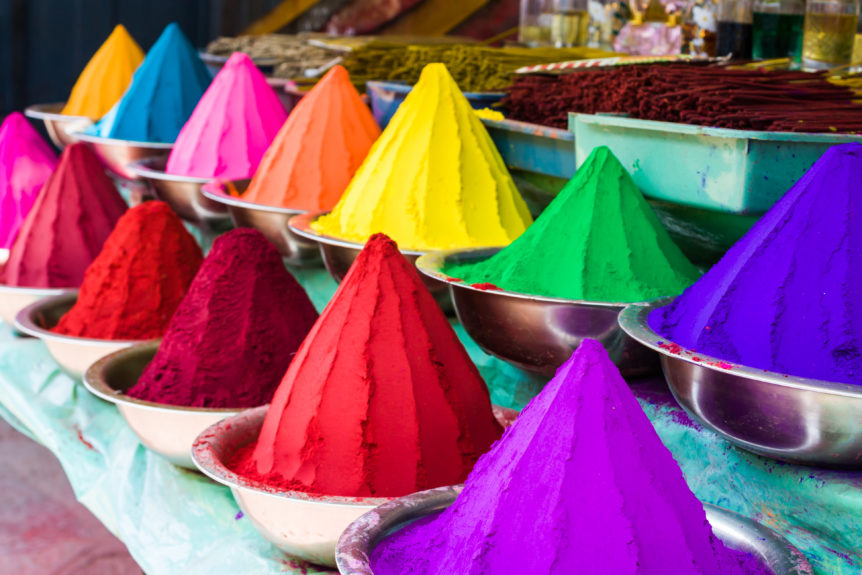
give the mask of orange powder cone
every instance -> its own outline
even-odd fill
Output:
[[[341,66],[335,66],[300,102],[292,112],[268,149],[243,198],[247,201],[272,206],[306,210],[330,210],[335,205],[380,133],[371,113],[350,81],[348,72]]]

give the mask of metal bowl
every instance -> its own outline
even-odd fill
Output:
[[[268,406],[248,410],[215,424],[202,433],[196,440],[192,449],[192,457],[199,470],[215,481],[231,488],[232,494],[243,512],[262,536],[290,555],[318,564],[335,567],[335,547],[339,536],[349,524],[365,513],[394,498],[330,496],[283,490],[237,475],[226,466],[240,449],[254,443],[258,438]],[[501,425],[509,426],[517,416],[516,411],[494,406],[494,413]]]
[[[186,407],[140,400],[125,395],[126,391],[135,385],[159,348],[160,341],[151,341],[126,348],[102,358],[89,367],[84,376],[83,382],[88,391],[100,398],[117,405],[119,412],[144,446],[180,467],[197,470],[191,457],[191,449],[195,440],[205,429],[223,419],[238,414],[243,409],[229,408],[225,409]]]
[[[140,342],[139,340],[109,340],[75,337],[53,333],[49,330],[57,325],[61,317],[73,307],[79,294],[75,291],[42,299],[22,309],[15,318],[15,328],[22,333],[41,339],[45,344],[49,352],[64,372],[74,379],[80,380],[90,365],[107,355]]]
[[[339,539],[336,552],[336,560],[339,571],[342,575],[374,575],[369,558],[376,546],[389,535],[407,526],[414,521],[443,511],[453,503],[463,487],[459,485],[428,490],[390,501],[360,517],[347,528]],[[715,535],[730,549],[749,553],[758,558],[761,565],[775,575],[809,575],[814,572],[805,556],[785,539],[770,529],[737,513],[709,504],[704,504],[706,515]]]
[[[617,323],[617,315],[627,305],[622,303],[590,302],[524,294],[497,289],[482,289],[446,275],[443,271],[446,265],[485,260],[503,248],[482,248],[432,253],[419,258],[416,263],[418,270],[432,281],[449,287],[457,316],[469,336],[485,351],[524,370],[551,377],[586,337],[596,339],[604,345],[613,361],[625,376],[632,377],[658,372],[657,355],[625,335]]]
[[[140,180],[141,176],[129,168],[135,162],[150,158],[166,158],[172,149],[173,143],[160,143],[138,142],[104,137],[88,134],[81,131],[76,131],[68,134],[78,141],[86,142],[109,171],[116,176],[129,180]]]
[[[622,329],[635,340],[660,354],[662,368],[674,397],[686,411],[703,425],[740,447],[767,457],[800,464],[862,468],[862,386],[800,378],[731,363],[681,347],[654,332],[647,323],[649,312],[668,304],[670,299],[644,305],[634,305],[624,310],[619,319]]]
[[[77,132],[90,126],[97,120],[84,116],[67,115],[60,113],[65,106],[65,102],[58,103],[38,104],[27,107],[23,113],[28,117],[43,121],[47,132],[54,145],[61,150],[67,146],[78,141],[77,137],[70,135],[69,132]]]
[[[315,266],[320,264],[320,252],[316,243],[291,232],[287,223],[292,217],[307,211],[269,206],[245,201],[224,191],[224,186],[232,192],[240,194],[246,191],[251,179],[231,181],[213,182],[204,186],[200,192],[209,200],[227,206],[235,226],[253,228],[261,232],[269,241],[275,245],[288,264],[299,266]]]
[[[21,310],[42,299],[65,294],[77,294],[77,289],[71,288],[30,288],[4,285],[0,283],[0,316],[6,324],[15,327],[15,318]]]

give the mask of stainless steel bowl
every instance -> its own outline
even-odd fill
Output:
[[[419,271],[431,280],[449,288],[458,319],[470,337],[485,351],[524,370],[550,376],[566,361],[585,338],[597,339],[605,346],[611,358],[624,375],[630,377],[646,375],[658,371],[657,355],[626,336],[617,323],[617,315],[627,304],[581,301],[523,294],[503,290],[478,288],[445,274],[443,270],[448,265],[484,260],[498,252],[501,248],[483,248],[432,253],[419,258],[416,264]]]
[[[221,409],[186,407],[140,400],[128,396],[124,393],[136,384],[145,369],[157,352],[160,341],[153,341],[125,348],[102,358],[89,367],[84,376],[83,382],[88,391],[100,398],[117,405],[119,412],[144,446],[163,457],[175,465],[193,470],[197,469],[191,457],[191,449],[195,440],[205,429],[223,419],[238,414],[243,409]]]
[[[305,210],[290,209],[263,205],[245,201],[224,191],[224,187],[241,194],[247,189],[250,179],[209,183],[202,188],[202,194],[211,201],[227,206],[235,226],[253,228],[261,232],[269,241],[275,245],[288,264],[299,266],[316,266],[320,264],[321,256],[316,242],[311,241],[290,231],[288,221],[294,216],[305,213]]]
[[[10,326],[15,326],[15,318],[21,310],[42,299],[65,294],[77,294],[77,289],[63,288],[30,288],[4,285],[0,283],[0,317]]]
[[[69,136],[79,141],[86,142],[109,171],[116,176],[129,180],[138,180],[142,177],[129,167],[134,163],[149,158],[166,158],[172,149],[173,144],[140,142],[109,138],[87,134],[81,131],[70,132]]]
[[[428,490],[390,501],[360,517],[347,528],[339,539],[336,552],[337,567],[342,575],[374,575],[369,558],[375,547],[388,535],[407,526],[418,519],[441,512],[452,504],[463,487],[459,485]],[[808,561],[802,553],[782,537],[770,529],[737,513],[705,503],[706,516],[715,534],[728,548],[749,553],[760,559],[760,564],[775,575],[811,575],[813,571]]]
[[[681,347],[656,333],[649,327],[647,320],[650,312],[670,302],[666,300],[646,305],[632,305],[619,316],[619,323],[630,337],[660,354],[662,368],[674,397],[686,411],[703,425],[740,447],[767,457],[800,464],[862,468],[862,386],[857,386],[795,377],[734,364]]]
[[[60,114],[66,102],[39,104],[27,107],[23,113],[28,117],[43,121],[47,132],[54,145],[61,150],[67,146],[78,141],[76,137],[69,134],[69,132],[77,132],[90,126],[97,120],[84,116],[79,116]]]

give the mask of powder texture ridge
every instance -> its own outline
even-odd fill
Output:
[[[375,233],[382,232],[393,238],[403,249],[422,250],[507,245],[524,231],[532,219],[487,131],[443,64],[429,64],[367,156],[332,213],[313,222],[312,227],[320,233],[361,243]]]
[[[166,165],[166,173],[201,178],[217,178],[227,180],[251,178],[266,151],[287,117],[285,110],[264,76],[247,55],[235,52],[217,74],[178,135]]]
[[[144,59],[144,53],[122,24],[117,25],[110,35],[91,58],[78,78],[61,113],[67,115],[82,116],[97,119],[105,115],[122,96],[128,87],[135,71]]]
[[[862,384],[862,308],[856,295],[862,283],[862,145],[853,143],[830,147],[808,172],[741,238],[714,267],[670,305],[650,313],[649,324],[653,330],[677,344],[726,361],[790,375],[851,384]]]
[[[163,336],[175,311],[186,292],[203,259],[201,249],[168,205],[162,202],[150,201],[136,206],[123,215],[106,241],[100,254],[87,269],[76,303],[51,331],[65,335],[87,338],[115,340],[146,340]]]
[[[669,236],[623,166],[606,146],[594,150],[577,172],[529,229],[509,246],[485,261],[447,267],[445,273],[473,284],[490,283],[506,290],[529,294],[589,301],[638,302],[678,294],[698,278],[700,274]]]
[[[370,556],[374,574],[501,574],[542,575],[558,573],[598,573],[614,575],[741,575],[760,572],[754,558],[730,552],[712,533],[702,505],[689,489],[681,471],[600,343],[586,339],[538,396],[531,401],[496,445],[480,458],[455,502],[435,519],[385,539]]]
[[[107,175],[102,164],[85,143],[76,143],[65,148],[56,168],[38,194],[35,202],[23,222],[10,251],[9,260],[0,273],[0,282],[13,286],[33,288],[74,288],[81,284],[87,268],[99,253],[118,220],[126,210],[126,204]]]
[[[304,290],[287,270],[277,249],[259,232],[249,229],[237,229],[218,237],[176,312],[157,352],[136,385],[127,392],[129,396],[148,401],[193,407],[224,408],[254,407],[268,403],[298,348],[319,315]]]
[[[165,29],[135,73],[130,86],[123,96],[99,123],[89,130],[102,137],[141,142],[173,143],[211,81],[212,77],[196,51],[177,24],[172,22]]]
[[[463,482],[476,461],[501,434],[501,428],[493,416],[488,389],[447,320],[410,263],[399,253],[397,244],[381,234],[369,240],[296,355],[277,390],[256,444],[236,458],[231,467],[242,475],[286,489],[341,496],[400,496],[422,489]]]
[[[304,210],[331,210],[339,199],[380,133],[371,113],[352,84],[345,69],[337,64],[304,96],[293,110],[264,156],[262,162],[242,199],[254,203]]]
[[[13,111],[0,126],[0,248],[9,248],[17,235],[22,224],[37,198],[38,193],[57,165],[57,157],[53,150],[41,137],[22,114]]]

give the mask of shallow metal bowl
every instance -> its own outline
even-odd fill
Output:
[[[150,158],[166,158],[172,149],[173,144],[140,142],[109,138],[88,134],[81,131],[70,132],[70,136],[79,141],[86,142],[109,171],[116,176],[129,180],[140,180],[141,176],[130,168],[133,163]]]
[[[23,113],[28,117],[40,120],[44,123],[47,132],[54,145],[61,150],[67,146],[79,140],[68,132],[77,132],[90,126],[97,120],[84,116],[79,116],[60,114],[65,106],[65,102],[56,103],[38,104],[27,107]]]
[[[204,186],[201,191],[204,196],[212,201],[227,206],[235,226],[253,228],[261,232],[269,241],[275,245],[288,264],[299,266],[315,266],[320,264],[321,256],[316,242],[311,241],[290,231],[288,221],[294,216],[305,213],[305,210],[290,209],[263,205],[245,201],[238,197],[226,193],[225,189],[241,194],[247,189],[250,179],[230,181],[213,182]]]
[[[463,487],[459,485],[428,490],[390,501],[360,517],[345,530],[337,544],[336,559],[339,572],[343,575],[374,575],[369,558],[376,546],[389,535],[424,517],[441,512],[452,504]],[[802,553],[782,537],[770,529],[737,513],[705,503],[706,516],[715,534],[728,548],[749,553],[759,559],[762,566],[775,575],[811,575],[813,571],[808,561]]]
[[[502,248],[482,248],[432,253],[419,258],[416,264],[420,272],[440,285],[449,288],[457,316],[467,333],[485,351],[524,370],[548,376],[552,376],[586,338],[596,339],[604,345],[613,361],[625,376],[639,376],[658,372],[657,355],[626,336],[617,323],[617,315],[627,305],[622,303],[589,302],[524,294],[497,289],[482,289],[446,275],[443,271],[447,265],[484,260],[498,252]]]
[[[92,364],[108,354],[141,342],[137,340],[109,340],[75,337],[53,333],[49,330],[57,325],[61,317],[73,307],[79,294],[75,291],[42,299],[22,309],[15,318],[15,328],[22,333],[41,339],[45,344],[49,352],[64,372],[78,381]]]
[[[10,326],[15,326],[15,318],[21,310],[42,299],[65,294],[77,294],[77,289],[71,288],[30,288],[4,285],[0,283],[0,317]]]
[[[862,468],[862,386],[858,386],[796,377],[743,366],[704,355],[677,345],[656,333],[648,326],[647,318],[652,311],[670,302],[666,300],[646,305],[632,305],[619,316],[620,326],[635,340],[660,354],[662,368],[674,397],[686,411],[702,424],[738,446],[767,457],[807,465],[852,467]]]

